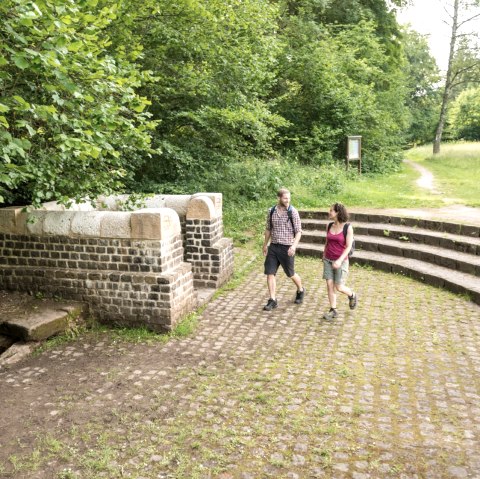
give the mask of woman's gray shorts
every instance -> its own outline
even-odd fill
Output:
[[[334,280],[334,284],[345,284],[349,269],[349,260],[344,260],[340,268],[336,269],[333,268],[334,260],[323,259],[323,264],[324,268],[323,275],[323,279],[328,280]]]

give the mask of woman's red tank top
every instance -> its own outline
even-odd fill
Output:
[[[346,245],[346,240],[343,234],[343,230],[337,234],[333,234],[331,231],[333,225],[327,233],[327,245],[324,256],[326,259],[333,260],[337,260],[341,256],[345,249]],[[348,260],[348,256],[344,259]]]

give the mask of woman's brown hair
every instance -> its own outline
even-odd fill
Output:
[[[337,218],[338,222],[342,223],[346,223],[349,219],[349,215],[345,206],[341,203],[337,203],[332,204],[332,207],[337,214]]]

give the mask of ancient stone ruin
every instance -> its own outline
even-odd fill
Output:
[[[138,210],[123,211],[129,198],[125,196],[99,198],[95,203],[76,204],[68,209],[54,202],[44,204],[43,208],[25,213],[20,207],[0,208],[0,290],[22,291],[84,302],[92,314],[101,321],[130,326],[142,325],[157,331],[171,330],[181,317],[195,308],[204,289],[214,290],[227,281],[233,272],[233,247],[231,239],[223,238],[222,195],[217,193],[200,193],[193,195],[157,195],[146,199]]]

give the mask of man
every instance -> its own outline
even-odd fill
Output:
[[[291,278],[297,288],[295,304],[302,304],[305,293],[305,288],[303,288],[300,276],[294,272],[294,255],[302,234],[300,217],[298,211],[290,205],[290,192],[286,189],[280,189],[277,193],[278,200],[277,205],[270,209],[267,216],[263,253],[266,257],[264,266],[267,277],[267,283],[270,297],[263,309],[269,311],[278,307],[276,295],[276,274],[279,266],[281,265],[287,277]],[[267,246],[270,240],[270,247]]]

